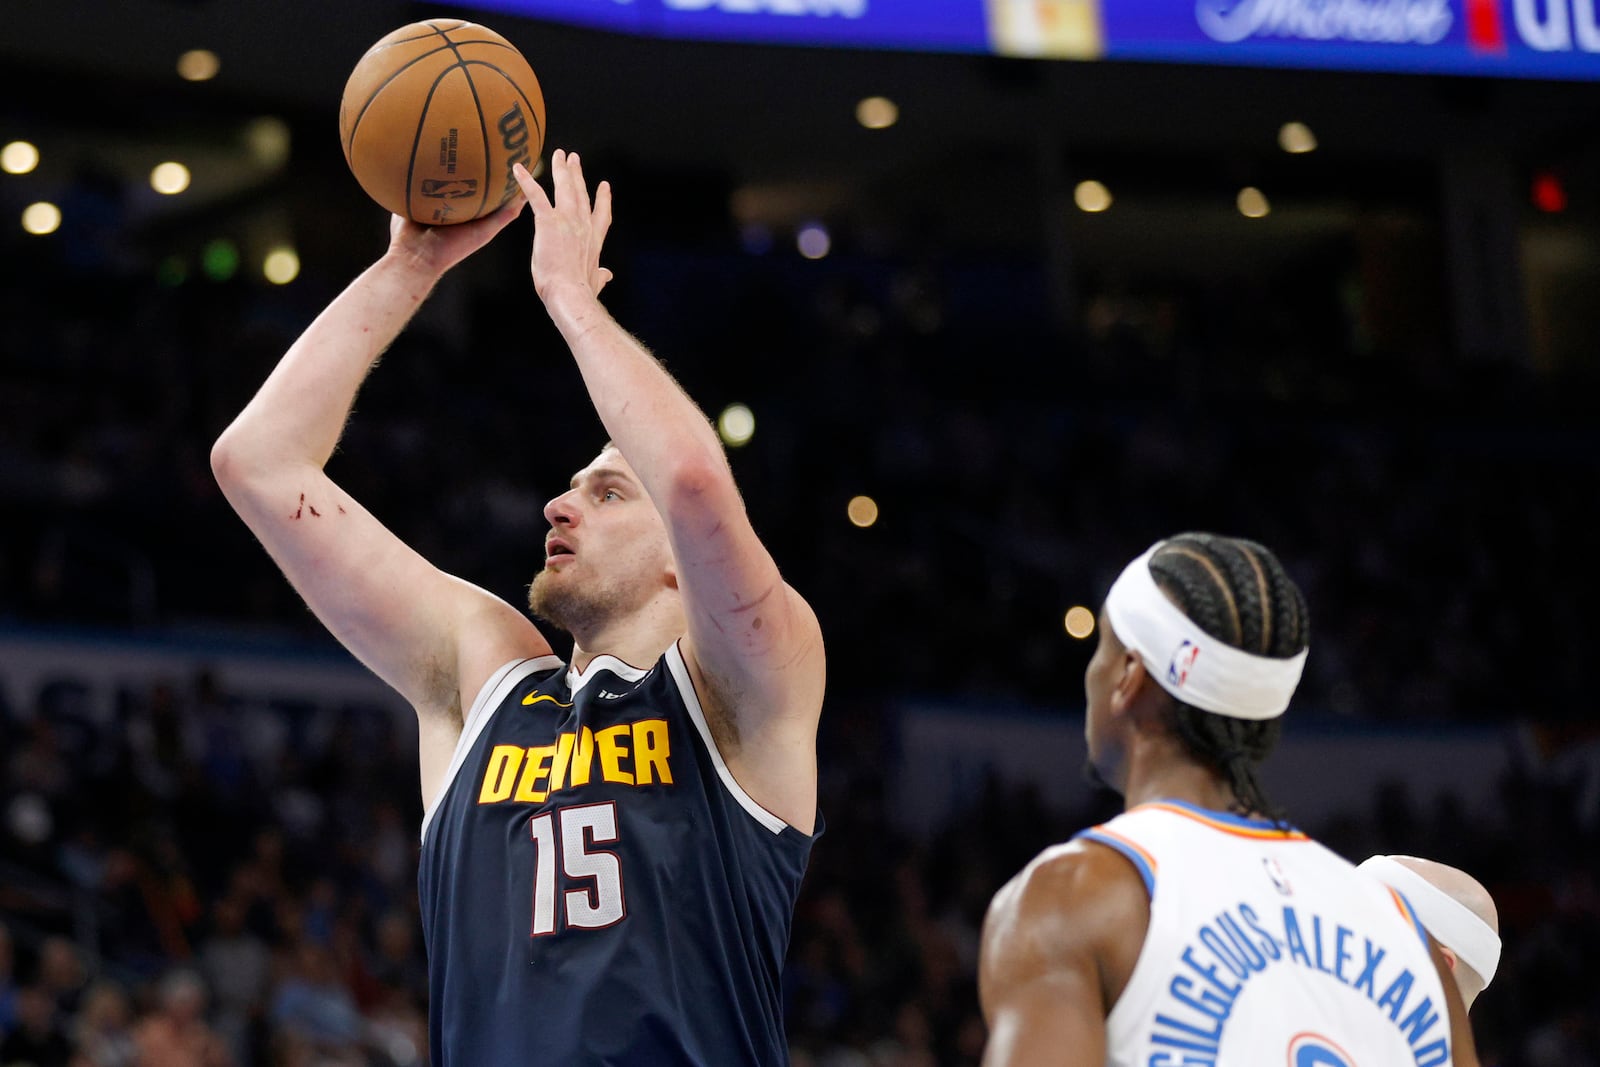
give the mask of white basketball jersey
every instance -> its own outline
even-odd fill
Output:
[[[1150,924],[1134,970],[1107,1021],[1107,1064],[1116,1067],[1434,1067],[1451,1064],[1448,1009],[1424,933],[1403,897],[1298,831],[1171,800],[1141,805],[1078,836],[1121,851],[1139,871],[1150,894]]]

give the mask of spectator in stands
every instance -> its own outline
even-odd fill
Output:
[[[15,1026],[0,1044],[0,1065],[23,1067],[67,1067],[71,1049],[68,1041],[62,1030],[55,1002],[48,992],[36,986],[28,986],[18,990]]]
[[[205,1021],[207,990],[201,978],[192,970],[181,968],[170,971],[160,982],[157,1009],[142,1021],[134,1032],[139,1051],[137,1067],[233,1067],[233,1060],[224,1041]]]
[[[114,982],[100,981],[90,986],[83,996],[82,1005],[72,1025],[73,1067],[137,1067],[141,1050],[134,1036],[132,1006],[124,989]]]

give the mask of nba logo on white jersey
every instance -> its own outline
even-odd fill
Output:
[[[1264,869],[1278,891],[1285,896],[1293,896],[1293,890],[1288,878],[1281,865],[1275,858],[1269,856],[1262,859]]]

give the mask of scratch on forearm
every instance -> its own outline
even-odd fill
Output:
[[[300,492],[296,511],[290,516],[291,520],[297,521],[301,519],[305,513],[309,511],[310,516],[320,518],[322,513],[312,504],[307,504],[305,492]],[[342,505],[336,505],[340,514],[346,513]]]

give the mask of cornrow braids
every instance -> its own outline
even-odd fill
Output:
[[[1153,579],[1205,633],[1244,652],[1275,658],[1293,657],[1309,645],[1309,614],[1303,595],[1271,550],[1255,542],[1205,533],[1187,533],[1168,539],[1149,561]],[[1219,771],[1229,782],[1239,814],[1257,813],[1281,822],[1284,816],[1268,801],[1255,770],[1274,748],[1282,731],[1279,719],[1250,721],[1208,712],[1174,699],[1172,718],[1174,731],[1195,758]]]

